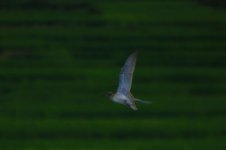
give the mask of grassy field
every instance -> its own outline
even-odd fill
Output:
[[[137,1],[123,0],[108,1],[98,0],[93,1],[53,0],[42,1],[22,0],[15,1],[9,0],[2,0],[0,7],[0,133],[0,149],[9,150],[36,150],[40,149],[49,150],[62,150],[71,149],[82,150],[95,149],[99,150],[112,149],[123,149],[140,150],[144,149],[165,150],[199,150],[226,149],[226,38],[226,13],[224,9],[201,5],[191,0],[145,0]],[[105,95],[109,91],[113,91],[117,89],[119,71],[125,60],[134,49],[138,49],[138,56],[137,67],[135,71],[132,91],[135,96],[145,100],[153,101],[151,105],[137,104],[139,110],[136,113],[124,106],[112,103]]]

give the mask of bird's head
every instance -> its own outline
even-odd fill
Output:
[[[112,99],[114,95],[114,93],[112,92],[108,92],[106,95],[108,98],[112,100]]]

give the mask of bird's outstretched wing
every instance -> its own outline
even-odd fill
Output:
[[[127,95],[130,91],[132,83],[134,68],[135,70],[136,60],[137,53],[136,51],[134,52],[129,56],[121,70],[120,74],[119,83],[117,91],[117,93],[122,93]]]

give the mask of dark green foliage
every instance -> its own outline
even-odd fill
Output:
[[[20,0],[16,1],[2,0],[0,6],[0,25],[1,29],[0,52],[0,149],[77,149],[153,149],[158,150],[165,149],[199,150],[226,149],[226,100],[226,12],[222,9],[214,9],[188,1],[172,0],[168,1],[146,0],[105,1],[101,0],[91,1],[57,0],[38,1],[30,0]],[[117,87],[120,68],[130,53],[136,49],[138,50],[138,56],[137,67],[135,71],[132,92],[136,97],[154,102],[150,105],[137,104],[139,111],[134,112],[126,107],[109,101],[105,95],[108,91],[114,91]]]
[[[225,8],[226,6],[226,1],[224,0],[196,0],[201,4],[202,4],[213,7],[218,8]]]

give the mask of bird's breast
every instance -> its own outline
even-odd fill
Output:
[[[119,103],[124,104],[126,100],[127,102],[129,100],[128,97],[122,94],[115,94],[114,98],[113,96],[113,101]]]

